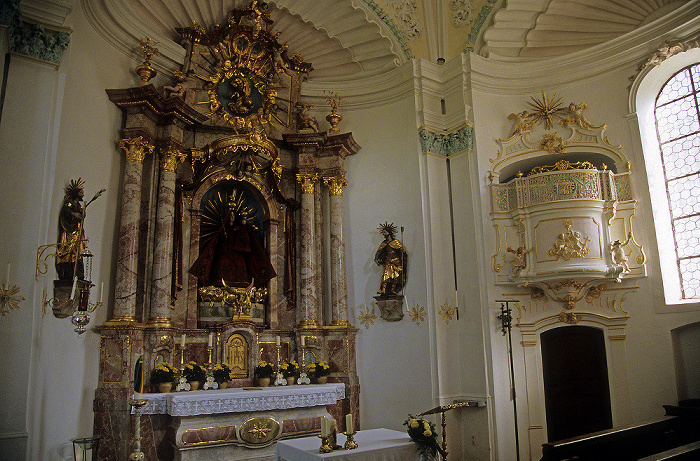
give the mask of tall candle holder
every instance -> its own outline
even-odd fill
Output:
[[[280,355],[281,347],[280,338],[278,335],[276,338],[277,362],[277,371],[275,377],[274,386],[284,386],[288,384],[283,374],[280,370],[280,361],[281,353]]]
[[[206,380],[203,386],[203,390],[214,389],[218,389],[219,385],[214,380],[212,368],[212,355],[213,349],[211,341],[207,349],[208,349],[208,363]]]
[[[302,351],[301,364],[301,370],[298,380],[297,378],[297,383],[301,385],[306,384],[310,384],[310,380],[307,375],[305,371],[305,337],[301,335],[301,347]]]
[[[141,450],[141,444],[140,421],[142,408],[148,401],[144,399],[130,399],[129,404],[134,407],[135,419],[136,419],[134,431],[134,441],[133,450],[129,457],[129,460],[144,460],[144,454]]]
[[[184,333],[181,338],[180,349],[181,352],[180,357],[180,377],[177,384],[175,388],[176,392],[183,391],[188,391],[191,389],[191,385],[187,381],[184,375],[184,361],[185,339]]]

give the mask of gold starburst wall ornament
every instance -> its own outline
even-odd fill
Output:
[[[7,315],[11,310],[19,308],[19,303],[27,298],[18,295],[20,287],[16,285],[11,285],[7,284],[7,287],[0,285],[0,311],[3,316]]]
[[[448,304],[450,303],[446,302],[440,307],[438,314],[442,316],[442,318],[448,325],[451,320],[452,320],[456,312],[456,307],[452,306]]]
[[[362,325],[364,325],[367,330],[370,325],[374,325],[374,321],[377,317],[372,307],[371,311],[365,302],[365,308],[361,312],[358,319]]]
[[[415,323],[419,326],[425,320],[426,312],[423,306],[417,304],[409,310],[409,314],[411,318],[411,321]]]

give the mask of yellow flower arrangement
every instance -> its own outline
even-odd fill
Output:
[[[190,361],[189,363],[184,366],[183,373],[188,382],[195,381],[203,382],[206,378],[206,372],[205,368],[198,364],[194,361]]]
[[[299,368],[298,364],[296,361],[286,362],[281,365],[278,372],[281,372],[285,378],[292,377],[296,376]]]
[[[173,366],[166,362],[164,362],[156,366],[152,371],[150,380],[152,384],[157,384],[169,382],[173,382],[175,377],[175,370]]]
[[[417,418],[409,414],[409,418],[404,423],[408,428],[408,433],[411,438],[418,446],[418,453],[424,453],[431,458],[435,457],[436,452],[438,452],[444,456],[445,454],[437,441],[437,435],[434,423],[422,418]]]
[[[226,363],[219,363],[214,366],[212,370],[212,374],[214,378],[214,381],[220,384],[231,380],[231,371],[229,367]]]
[[[271,378],[273,374],[273,369],[272,364],[265,361],[260,361],[255,369],[255,377],[260,378]]]
[[[316,378],[324,376],[328,376],[330,373],[330,367],[326,361],[319,361],[321,362],[312,363],[308,368],[308,375],[311,377],[316,377]]]

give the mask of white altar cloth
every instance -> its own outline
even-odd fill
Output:
[[[194,391],[171,393],[146,393],[143,398],[148,402],[142,407],[142,414],[168,414],[172,416],[188,416],[230,413],[264,411],[302,407],[311,407],[325,405],[332,405],[345,398],[345,386],[342,382],[318,385],[298,385],[262,388],[234,388],[218,390]]]
[[[348,450],[336,450],[330,453],[319,454],[320,438],[316,436],[278,441],[273,461],[317,461],[329,458],[335,461],[403,461],[419,459],[416,450],[416,444],[412,442],[407,433],[381,428],[361,431],[355,433],[354,438],[358,445],[358,449]],[[342,434],[337,435],[337,444],[341,446],[345,443],[346,437]]]

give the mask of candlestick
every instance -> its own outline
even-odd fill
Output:
[[[350,433],[350,434],[346,433],[346,437],[347,437],[346,441],[343,447],[345,450],[357,449],[358,447],[357,443],[354,440],[354,433]]]
[[[75,299],[75,294],[77,286],[77,276],[74,278],[74,282],[72,288],[70,299]]]

